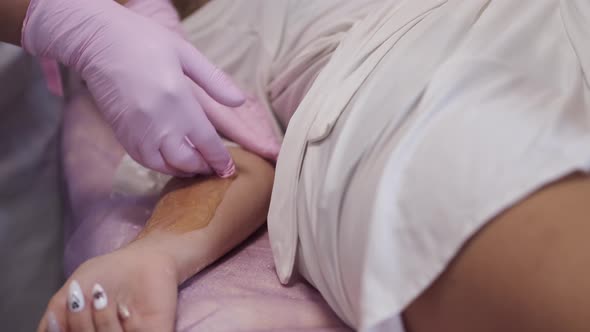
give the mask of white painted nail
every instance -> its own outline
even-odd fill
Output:
[[[74,280],[69,284],[68,301],[68,307],[71,312],[79,312],[83,310],[85,305],[84,297],[80,286],[76,280]]]
[[[96,283],[93,287],[92,293],[93,299],[93,305],[95,310],[102,310],[106,308],[108,303],[108,301],[106,293],[100,284]]]
[[[127,306],[119,303],[117,306],[117,310],[119,315],[122,320],[125,320],[129,318],[131,314]]]
[[[61,330],[58,322],[53,312],[49,312],[47,317],[48,321],[48,332],[61,332]]]

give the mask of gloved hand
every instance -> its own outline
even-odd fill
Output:
[[[279,137],[273,126],[273,121],[272,116],[259,100],[254,95],[247,95],[246,102],[242,105],[236,108],[231,108],[220,104],[216,102],[207,95],[207,93],[194,84],[194,93],[197,99],[205,110],[208,117],[218,131],[233,142],[237,143],[243,148],[260,156],[269,160],[276,161],[280,150],[280,142]]]
[[[195,84],[192,84],[194,94],[211,122],[218,132],[242,147],[267,159],[276,161],[280,148],[280,143],[272,124],[272,119],[262,104],[253,96],[248,96],[244,104],[236,108],[227,107],[213,100],[205,91]],[[170,0],[130,0],[124,5],[128,8],[141,15],[152,19],[160,24],[184,37],[185,34],[181,26],[180,19],[176,10]]]
[[[204,89],[210,97],[222,104],[234,107],[243,103],[244,96],[228,77],[215,67],[201,54],[177,34],[161,26],[152,20],[136,14],[112,1],[92,0],[31,0],[23,28],[22,46],[34,55],[55,59],[76,70],[86,82],[103,115],[113,128],[117,137],[133,159],[147,167],[172,175],[189,175],[214,171],[221,176],[229,176],[235,172],[234,163],[215,130],[192,93],[192,84],[196,84]]]

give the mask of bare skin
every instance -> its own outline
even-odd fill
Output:
[[[53,323],[60,326],[61,331],[108,332],[133,331],[150,331],[159,332],[174,331],[177,296],[177,287],[243,241],[265,222],[275,170],[268,162],[244,150],[233,148],[231,152],[237,167],[238,175],[231,179],[210,178],[173,180],[169,183],[146,226],[136,240],[129,245],[106,255],[90,259],[79,267],[51,300],[37,331],[49,331],[51,317],[55,317]],[[81,312],[72,312],[67,308],[68,288],[74,279],[80,284],[86,304]],[[104,288],[108,301],[107,307],[99,311],[92,307],[92,289],[97,282]],[[126,319],[121,318],[117,311],[117,304],[127,306],[132,315]]]
[[[175,179],[170,182],[161,197],[149,221],[140,235],[140,238],[154,230],[162,230],[181,234],[205,227],[210,223],[223,199],[226,192],[234,179],[212,178],[205,178],[188,182],[184,180]]]
[[[587,238],[590,233],[590,176],[575,175],[559,181],[544,188],[494,219],[470,241],[438,280],[404,311],[409,332],[495,332],[499,331],[532,332],[551,332],[560,331],[575,332],[590,331],[590,317],[587,312],[590,307],[590,243]]]
[[[0,3],[0,41],[10,43],[16,45],[20,45],[21,31],[23,22],[30,0],[2,0]]]
[[[471,239],[443,274],[429,289],[411,304],[404,313],[408,332],[539,331],[589,331],[590,321],[585,310],[590,306],[590,283],[587,282],[590,259],[587,236],[590,233],[590,177],[576,174],[546,187],[519,203],[490,222],[487,226]],[[110,329],[100,327],[118,323],[116,309],[112,305],[105,311],[86,310],[86,316],[61,311],[66,316],[59,320],[68,322],[71,331],[171,331],[176,302],[176,286],[235,246],[263,222],[272,183],[272,167],[260,159],[258,165],[253,164],[252,173],[244,172],[242,152],[232,151],[241,171],[236,180],[214,181],[225,194],[209,223],[206,220],[209,213],[201,213],[202,209],[190,196],[206,195],[209,189],[201,191],[199,181],[193,182],[196,191],[189,190],[191,186],[179,181],[171,184],[139,240],[118,252],[91,260],[79,268],[74,275],[84,289],[91,289],[93,282],[101,282],[114,302],[128,303],[134,313],[131,318]],[[176,219],[184,225],[179,229],[169,229],[170,221],[165,212],[180,208],[183,214],[199,216],[198,218]],[[65,286],[54,299],[48,308],[65,308]],[[253,188],[269,194],[259,201],[250,199]],[[94,322],[95,330],[88,329],[81,321]],[[208,207],[219,203],[205,198]],[[97,271],[108,270],[110,272],[101,276]],[[116,279],[109,289],[108,280]],[[260,172],[255,167],[264,166]]]
[[[177,267],[179,284],[183,282],[235,247],[264,223],[266,219],[274,177],[274,169],[272,165],[258,156],[238,148],[230,148],[230,152],[236,161],[238,175],[232,179],[221,179],[213,177],[204,180],[194,179],[188,191],[185,180],[173,180],[164,190],[164,194],[143,231],[139,234],[138,239],[161,235],[170,238],[171,254],[175,260]],[[170,220],[167,212],[173,209],[182,210],[174,222],[177,226],[169,231]],[[197,250],[195,243],[199,243]]]
[[[483,332],[512,331],[519,332],[590,331],[590,320],[586,311],[590,306],[590,252],[587,237],[590,232],[590,176],[575,175],[549,185],[495,218],[468,242],[438,280],[405,310],[404,317],[409,332]],[[108,294],[119,297],[113,300],[127,303],[134,311],[141,307],[143,311],[111,329],[103,328],[117,321],[114,307],[98,312],[87,310],[86,321],[94,321],[94,331],[120,331],[116,329],[150,331],[148,322],[165,322],[160,325],[152,324],[153,331],[169,331],[176,302],[176,285],[208,265],[252,232],[262,221],[249,223],[257,218],[243,219],[235,218],[233,223],[217,214],[226,215],[225,209],[236,208],[230,215],[245,207],[234,206],[226,196],[235,184],[205,182],[225,194],[221,202],[210,201],[208,206],[190,207],[194,191],[209,191],[194,183],[178,182],[169,186],[169,203],[161,201],[144,231],[135,243],[115,253],[92,260],[82,266],[74,275],[81,283],[83,289],[91,289],[93,282],[105,283],[95,271],[102,267],[112,269],[113,261],[135,262],[119,269],[116,277],[126,281],[110,290],[105,286]],[[198,0],[173,0],[183,17],[207,1]],[[68,321],[80,327],[84,320],[63,310],[65,317],[58,317],[61,322]],[[146,289],[152,289],[152,295],[158,297],[158,302],[142,308],[139,303],[150,303],[144,294]],[[179,204],[188,216],[201,215],[205,217],[192,219],[174,212]],[[65,302],[65,286],[56,304],[63,307]],[[199,249],[187,246],[191,239],[198,239]],[[139,274],[152,278],[129,278]],[[227,232],[229,227],[235,227],[231,232]]]

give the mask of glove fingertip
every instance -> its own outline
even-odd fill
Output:
[[[223,105],[230,107],[237,107],[243,105],[247,99],[245,95],[227,74],[220,69],[215,68],[213,73],[211,74],[210,85],[203,87],[214,100]]]
[[[236,173],[236,168],[233,159],[230,159],[230,160],[227,166],[223,170],[219,171],[217,171],[217,175],[222,178],[228,178],[233,177]]]

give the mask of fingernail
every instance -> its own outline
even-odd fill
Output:
[[[85,305],[84,298],[81,288],[77,281],[73,280],[69,285],[68,300],[68,307],[71,312],[79,312],[83,310]]]
[[[224,171],[217,173],[221,178],[227,178],[232,177],[235,173],[236,171],[235,164],[232,159],[230,162]]]
[[[106,293],[100,284],[95,284],[93,287],[92,293],[93,299],[93,306],[95,310],[102,310],[106,308],[108,303],[108,301]]]
[[[122,320],[128,319],[130,316],[130,312],[126,305],[122,304],[118,303],[120,304],[117,304],[117,310],[119,315]]]
[[[53,312],[49,312],[48,315],[48,332],[61,332],[61,330],[58,322]]]

